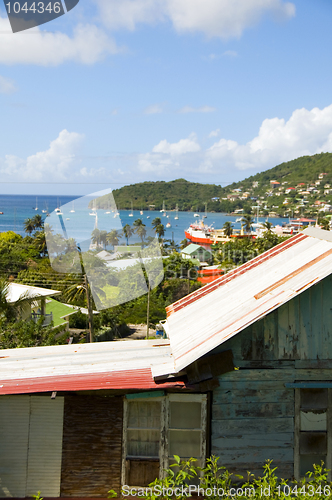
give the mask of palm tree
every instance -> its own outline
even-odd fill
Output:
[[[104,246],[104,247],[106,251],[107,237],[107,231],[105,230],[101,230],[100,233],[100,241]]]
[[[271,233],[272,225],[273,224],[267,221],[263,224],[264,228],[268,231],[265,232],[270,233]]]
[[[92,231],[91,235],[91,239],[94,244],[96,244],[96,246],[99,246],[100,242],[100,235],[101,231],[97,228],[96,228]]]
[[[233,233],[233,227],[229,221],[226,221],[223,226],[223,231],[225,235],[225,236],[230,237]]]
[[[162,238],[165,234],[165,228],[163,224],[159,224],[155,227],[155,231],[159,238]]]
[[[156,229],[156,227],[161,224],[161,219],[158,217],[156,217],[152,222],[152,224],[151,222],[153,228],[154,228],[155,231]]]
[[[128,224],[126,224],[123,228],[123,235],[125,236],[127,243],[127,247],[129,243],[128,242],[129,238],[134,234],[132,229],[130,225]]]
[[[113,246],[113,251],[116,244],[117,246],[119,242],[119,234],[117,230],[113,229],[111,232],[107,233],[106,239],[107,243]]]
[[[243,226],[246,232],[249,233],[251,231],[251,227],[254,220],[250,215],[247,215],[243,217]]]
[[[321,228],[321,229],[326,230],[330,230],[330,225],[328,220],[326,219],[321,219],[319,223]]]
[[[135,231],[137,235],[141,238],[143,245],[144,237],[146,236],[146,232],[145,225],[142,221],[141,219],[138,219],[134,221]]]
[[[34,219],[29,218],[24,221],[24,228],[25,232],[29,234],[30,236],[33,231],[34,231],[35,227],[33,220]]]
[[[35,227],[33,228],[38,230],[43,228],[44,223],[41,215],[39,214],[37,214],[31,219],[34,226]]]
[[[37,247],[39,252],[44,256],[46,256],[47,252],[47,245],[45,233],[44,231],[39,231],[41,232],[36,233],[34,242]]]

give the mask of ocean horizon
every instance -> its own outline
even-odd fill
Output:
[[[26,195],[0,195],[0,212],[4,212],[0,216],[0,232],[5,232],[11,230],[25,237],[24,224],[25,220],[39,214],[47,221],[47,212],[51,214],[56,208],[68,206],[81,197],[77,196],[68,196],[46,195],[42,196]],[[119,210],[120,215],[118,219],[118,225],[121,220],[122,227],[126,224],[130,225],[137,219],[141,219],[147,228],[151,228],[151,223],[154,218],[159,217],[164,225],[170,222],[171,228],[165,228],[165,239],[173,239],[176,243],[180,243],[185,237],[184,231],[193,223],[198,221],[194,216],[194,212],[178,212],[179,219],[175,221],[176,211],[168,211],[165,217],[160,211],[155,211],[145,210],[142,216],[139,210],[133,210],[133,216],[130,217],[131,210]],[[204,223],[217,229],[220,229],[226,221],[230,221],[235,229],[240,229],[241,223],[235,221],[241,215],[229,215],[224,213],[208,212]],[[114,221],[113,214],[107,214],[105,209],[98,209],[98,228],[110,231],[114,228]],[[69,221],[69,216],[78,227],[82,227],[82,237],[85,232],[86,226],[90,226],[93,221],[91,218],[83,218],[77,213],[72,214],[68,213],[66,221]],[[269,218],[269,221],[274,225],[285,223],[286,218]],[[259,221],[264,222],[267,217],[260,217]]]

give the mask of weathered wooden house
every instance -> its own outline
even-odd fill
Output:
[[[322,458],[331,468],[332,444],[332,236],[329,232],[310,228],[182,299],[169,307],[166,326],[168,340],[115,342],[9,350],[0,352],[0,496],[24,497],[40,491],[44,497],[105,497],[109,489],[119,489],[121,484],[145,486],[166,467],[174,454],[196,457],[202,464],[208,454],[217,454],[225,466],[236,472],[261,471],[265,459],[273,459],[282,477],[299,476]]]

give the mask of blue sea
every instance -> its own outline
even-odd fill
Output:
[[[88,217],[88,206],[85,216],[77,210],[70,214],[78,204],[75,200],[78,196],[57,196],[7,195],[0,195],[0,212],[4,212],[0,216],[0,232],[12,230],[24,236],[24,222],[27,218],[31,218],[38,214],[47,220],[46,212],[51,213],[59,206],[64,213],[63,217],[67,225],[75,227],[75,235],[78,240],[86,240],[87,229],[90,235],[96,218]],[[129,217],[131,210],[119,210],[120,215],[117,219],[113,219],[113,214],[107,214],[105,210],[97,210],[98,218],[98,228],[110,231],[114,228],[118,228],[127,224],[131,225],[135,220],[140,218],[148,229],[151,225],[152,220],[156,217],[160,217],[165,227],[168,221],[172,227],[165,229],[165,239],[174,239],[175,243],[180,243],[185,237],[184,232],[191,223],[197,222],[193,212],[178,212],[179,219],[175,220],[176,213],[172,211],[167,212],[166,218],[158,211],[144,211],[142,216],[139,210],[133,210],[133,217]],[[219,213],[208,213],[204,221],[206,225],[210,225],[216,229],[220,229],[226,221],[230,221],[235,229],[240,229],[240,222],[235,222],[239,215],[235,216]],[[269,220],[273,225],[286,223],[287,219],[281,218],[270,218]],[[260,217],[259,221],[264,222],[266,218]],[[77,233],[82,233],[81,238]]]

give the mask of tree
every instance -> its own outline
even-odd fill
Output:
[[[28,347],[46,346],[62,344],[66,344],[67,340],[67,335],[59,335],[63,327],[59,327],[55,330],[52,326],[42,327],[42,319],[40,319],[36,325],[33,321],[17,321],[9,323],[5,323],[0,320],[0,349],[8,349]]]
[[[225,235],[225,236],[230,237],[233,233],[233,227],[229,221],[226,221],[223,226],[223,231]]]
[[[31,219],[34,226],[34,229],[41,230],[39,229],[43,229],[43,227],[44,223],[41,215],[39,214],[37,214]]]
[[[159,238],[162,238],[165,234],[165,228],[163,224],[159,224],[155,227],[155,231]]]
[[[119,234],[117,230],[113,229],[111,232],[107,233],[106,239],[107,243],[113,246],[113,251],[116,244],[117,246],[119,242]]]
[[[143,245],[144,239],[145,235],[146,237],[146,232],[145,225],[142,221],[141,219],[138,219],[134,221],[135,231],[137,235],[141,238]]]
[[[24,221],[24,228],[25,232],[31,235],[35,228],[35,226],[33,220],[30,218],[29,218]]]
[[[263,224],[263,225],[266,230],[268,231],[265,231],[271,233],[272,225],[272,223],[271,223],[267,221]]]
[[[329,232],[330,228],[330,224],[328,219],[321,219],[319,222],[320,227],[324,230],[328,230]]]
[[[151,222],[153,228],[154,228],[155,231],[156,229],[156,227],[161,224],[161,220],[160,217],[156,217],[152,222],[152,224]]]
[[[91,236],[92,243],[96,245],[97,246],[101,245],[100,244],[101,231],[97,228],[96,228],[92,231]]]
[[[253,222],[253,218],[249,215],[247,215],[243,217],[243,224],[244,230],[248,233],[250,233],[252,224]]]
[[[132,229],[130,225],[128,224],[126,224],[123,228],[123,235],[125,236],[127,243],[127,247],[129,243],[128,242],[129,238],[134,234]]]
[[[47,254],[47,244],[46,240],[45,233],[44,231],[39,231],[35,236],[35,244],[37,248],[41,255],[46,256]]]
[[[101,244],[103,244],[106,251],[107,237],[107,231],[105,230],[101,230],[100,233],[100,240]]]

